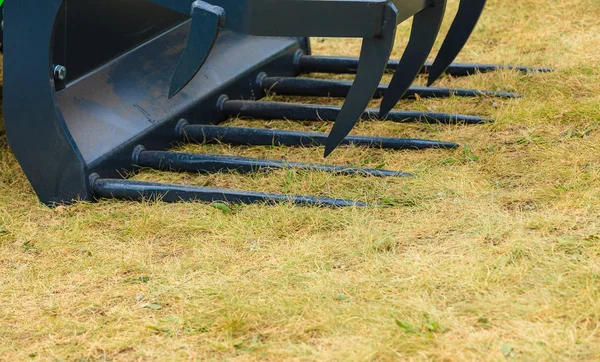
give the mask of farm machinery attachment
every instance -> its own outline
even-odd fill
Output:
[[[489,66],[451,64],[474,28],[486,0],[461,0],[459,12],[434,63],[426,63],[445,15],[446,0],[124,0],[8,0],[4,6],[3,36],[4,68],[3,94],[5,126],[9,143],[39,198],[47,204],[102,198],[159,198],[165,201],[221,201],[245,203],[282,201],[333,206],[364,205],[354,201],[125,180],[121,175],[143,168],[188,172],[251,172],[261,169],[293,168],[346,174],[388,177],[410,176],[401,172],[167,151],[175,144],[185,142],[217,142],[246,145],[325,146],[325,156],[341,145],[399,149],[455,148],[456,143],[413,139],[348,136],[357,121],[377,119],[400,122],[413,121],[478,124],[492,121],[482,117],[451,114],[392,111],[399,99],[417,95],[427,97],[490,95],[504,97],[519,97],[511,93],[410,86],[418,74],[428,70],[430,84],[445,71],[458,76],[497,68]],[[262,119],[313,120],[335,121],[330,134],[222,126],[218,124],[234,116]],[[359,37],[363,41],[360,59],[311,56],[308,37]],[[346,97],[343,107],[260,101],[269,91],[279,95]],[[398,61],[390,60],[397,25],[414,17],[411,35],[403,57]],[[354,82],[297,77],[306,73],[357,73]],[[366,109],[373,96],[383,98],[381,109]],[[379,84],[384,72],[395,71],[390,85]]]

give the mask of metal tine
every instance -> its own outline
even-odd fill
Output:
[[[290,131],[255,128],[246,128],[208,125],[189,125],[186,120],[181,120],[177,127],[185,141],[203,143],[218,142],[238,145],[277,146],[293,146],[314,147],[326,145],[329,136],[325,133]],[[403,150],[408,149],[414,150],[431,149],[449,149],[458,148],[458,144],[450,142],[424,140],[420,139],[390,138],[359,136],[348,136],[339,143],[343,145],[353,145],[374,148]]]
[[[554,72],[556,69],[545,67],[539,67],[519,66],[507,65],[485,64],[451,63],[444,73],[456,77],[469,76],[478,73],[487,73],[502,70],[507,70],[516,71],[522,73],[545,73]],[[431,68],[434,62],[426,62],[424,66],[421,70],[422,74],[429,74]]]
[[[137,201],[152,199],[167,202],[192,202],[196,201],[207,202],[227,202],[236,204],[271,203],[292,203],[296,205],[307,206],[346,207],[355,206],[359,207],[370,206],[364,202],[340,199],[289,195],[266,193],[238,190],[181,185],[118,179],[103,179],[95,175],[92,184],[92,190],[96,198],[111,198]]]
[[[262,79],[262,87],[267,92],[271,92],[277,95],[320,97],[346,97],[352,86],[352,82],[348,81],[306,78],[284,77],[266,77]],[[444,98],[453,96],[466,97],[475,97],[486,96],[504,98],[520,98],[524,95],[516,93],[489,91],[484,90],[441,88],[417,86],[413,86],[408,89],[403,98],[409,98],[418,96],[422,98]],[[373,98],[379,98],[384,97],[385,93],[389,89],[387,84],[380,84],[374,94]]]
[[[391,81],[386,91],[381,104],[379,116],[382,118],[386,116],[405,94],[419,73],[424,63],[432,50],[439,32],[445,13],[447,0],[436,0],[428,7],[415,15],[414,18],[409,42]]]
[[[340,175],[350,175],[384,177],[411,177],[412,175],[405,173],[386,170],[314,164],[295,162],[288,162],[254,158],[208,154],[203,154],[157,151],[147,151],[141,145],[135,149],[133,160],[135,165],[166,171],[177,171],[211,173],[227,171],[236,171],[242,173],[250,173],[262,170],[295,169],[310,171],[325,172]]]
[[[456,16],[437,56],[432,65],[429,69],[428,86],[432,85],[446,70],[456,58],[466,44],[477,24],[485,6],[487,0],[460,0],[459,8]]]
[[[354,127],[367,107],[380,82],[385,70],[386,65],[389,59],[395,39],[398,15],[398,11],[393,4],[387,3],[385,7],[384,16],[384,22],[380,37],[364,38],[363,40],[357,73],[353,85],[325,143],[325,148],[324,157],[327,157],[339,145],[343,143],[346,137]]]
[[[342,74],[355,74],[358,66],[358,58],[354,57],[324,56],[303,55],[298,58],[297,64],[298,68],[301,73],[319,73]],[[501,70],[512,70],[524,73],[532,73],[539,72],[544,73],[556,71],[552,68],[488,64],[451,63],[444,73],[456,77],[472,75],[478,73],[486,73]],[[390,60],[387,65],[386,71],[392,73],[398,68],[399,60]],[[422,74],[428,74],[434,62],[426,62],[419,72]]]
[[[341,108],[336,106],[330,106],[306,104],[299,104],[280,102],[227,100],[221,103],[221,115],[235,117],[249,117],[259,119],[283,119],[295,121],[333,121],[337,118]],[[384,120],[401,123],[408,122],[438,123],[449,124],[481,124],[492,123],[493,119],[483,117],[466,115],[439,113],[399,111],[391,111]],[[379,111],[374,109],[367,109],[362,115],[362,120],[377,120]]]
[[[220,27],[224,26],[225,16],[225,12],[223,8],[209,4],[203,1],[194,1],[191,7],[191,25],[186,46],[172,77],[168,98],[172,98],[180,92],[193,78],[198,72],[208,57],[216,41],[219,34]]]

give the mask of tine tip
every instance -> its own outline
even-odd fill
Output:
[[[334,151],[336,147],[332,147],[330,144],[326,145],[324,153],[324,158],[326,158]]]
[[[430,76],[427,82],[427,87],[430,87],[436,82],[437,78],[433,78],[430,74]]]
[[[435,61],[434,63],[429,69],[429,73],[427,83],[427,87],[430,87],[441,77],[445,70],[440,71],[438,65],[437,67]]]
[[[378,114],[378,118],[381,120],[382,120],[386,119],[393,107],[391,107],[383,102],[382,103]]]
[[[168,94],[168,99],[171,99],[177,95],[182,90],[172,86],[171,87]]]
[[[381,109],[378,114],[378,119],[381,120],[385,120],[389,114],[390,111],[388,110]]]

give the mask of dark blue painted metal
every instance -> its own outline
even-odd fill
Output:
[[[298,58],[297,63],[299,71],[303,73],[320,73],[343,74],[355,74],[358,66],[358,58],[352,57],[323,56],[304,55]],[[449,75],[458,77],[472,75],[478,73],[485,73],[504,69],[513,70],[523,73],[541,72],[545,73],[555,71],[551,68],[504,65],[452,63],[444,72]],[[399,62],[398,60],[390,60],[386,68],[387,73],[397,71]],[[422,74],[428,74],[433,62],[426,62],[419,72]]]
[[[55,34],[52,55],[54,63],[67,66],[67,83],[77,79],[136,47],[169,30],[188,19],[191,6],[187,6],[187,11],[185,15],[180,14],[151,3],[146,0],[129,0],[123,1],[109,0],[69,0],[67,9],[67,1],[63,2],[55,21]]]
[[[166,149],[180,137],[174,130],[177,119],[184,116],[205,123],[222,121],[216,106],[219,96],[223,93],[242,98],[250,98],[260,90],[254,81],[261,70],[287,77],[296,73],[293,60],[298,49],[308,52],[306,39],[296,38],[260,38],[225,32],[219,38],[215,54],[190,86],[175,99],[167,100],[170,77],[185,43],[186,25],[175,28],[145,44],[146,32],[133,49],[127,43],[106,45],[111,54],[122,54],[104,66],[97,67],[98,59],[89,62],[84,53],[80,60],[69,53],[51,51],[55,46],[63,48],[52,39],[72,36],[73,29],[67,35],[60,16],[62,1],[23,0],[8,2],[6,8],[4,43],[4,115],[9,142],[18,160],[39,197],[44,203],[67,202],[80,199],[92,200],[89,176],[91,172],[99,172],[105,177],[118,177],[122,170],[132,169],[131,151],[140,142],[157,149]],[[62,91],[56,91],[52,68],[58,53],[63,57],[59,60],[81,71],[96,66],[78,78],[70,81]],[[98,29],[91,26],[79,32],[94,34]],[[123,26],[121,36],[136,28]],[[118,9],[121,3],[104,3]],[[89,25],[95,23],[88,15]],[[119,33],[117,28],[110,34]]]
[[[136,201],[148,199],[169,202],[192,202],[196,201],[209,202],[224,202],[250,204],[255,203],[292,203],[297,205],[312,206],[344,207],[355,206],[367,206],[367,203],[340,199],[299,196],[274,194],[246,191],[215,188],[190,186],[117,179],[105,179],[97,177],[91,178],[95,198],[112,198]]]
[[[218,36],[220,27],[224,26],[225,18],[225,11],[220,7],[211,5],[203,1],[195,1],[192,6],[191,15],[192,20],[188,37],[188,41],[173,75],[171,82],[169,93],[169,98],[173,97],[183,89],[194,77],[205,62],[213,48]]]
[[[207,143],[216,142],[240,145],[283,146],[292,146],[313,147],[326,145],[328,135],[324,133],[291,131],[267,129],[201,125],[187,125],[182,121],[179,127],[185,140],[192,142]],[[348,136],[341,141],[340,145],[353,145],[373,148],[392,149],[410,149],[414,150],[435,148],[450,149],[458,147],[457,143],[416,139],[389,138],[358,136]]]
[[[395,38],[396,25],[415,14],[417,23],[416,34],[417,38],[421,32],[429,35],[432,25],[436,34],[442,19],[446,0],[437,0],[439,6],[432,8],[430,0],[374,0],[352,1],[326,0],[313,1],[291,0],[211,0],[215,5],[222,7],[227,15],[226,28],[247,34],[266,36],[328,36],[359,37],[364,38],[356,78],[331,132],[325,151],[325,156],[332,152],[353,127],[368,104],[385,69]],[[185,50],[181,59],[182,64],[196,64],[188,69],[200,69],[203,57],[197,55],[206,53],[206,30],[202,31],[198,30],[205,24],[200,19],[192,20],[190,40],[189,47],[195,46],[200,49]],[[413,52],[429,53],[434,43],[429,41],[421,46],[415,46],[417,40],[409,49],[405,59],[416,59],[427,58]],[[175,93],[193,77],[194,73],[189,71],[175,76],[171,96]],[[178,11],[182,12],[189,0],[151,0],[154,2]],[[413,79],[418,73],[422,64],[406,69],[407,77]],[[399,92],[403,93],[409,85],[398,84]],[[434,27],[429,19],[431,13],[438,24]],[[203,1],[197,1],[193,5],[195,9]],[[187,72],[190,78],[182,77]]]
[[[466,44],[477,24],[485,6],[487,0],[461,0],[457,15],[437,56],[429,70],[428,86],[432,85],[445,71],[455,59]]]
[[[420,140],[353,136],[337,141],[359,118],[374,116],[374,111],[363,112],[387,64],[396,25],[430,5],[430,0],[312,0],[215,0],[210,2],[227,10],[225,28],[218,36],[212,51],[195,76],[190,75],[207,51],[191,56],[196,61],[180,79],[193,78],[175,98],[169,99],[171,79],[186,45],[186,34],[190,34],[189,16],[193,0],[150,0],[162,6],[143,0],[113,1],[98,0],[70,1],[68,11],[62,0],[20,0],[7,2],[4,41],[4,113],[8,138],[18,160],[41,200],[48,204],[113,196],[122,198],[163,197],[165,201],[192,200],[245,202],[280,201],[341,206],[366,204],[342,200],[311,198],[116,180],[124,170],[135,170],[132,153],[139,144],[154,150],[164,150],[182,139],[182,130],[190,139],[228,141],[241,144],[325,145],[327,134],[245,129],[204,125],[223,121],[231,114],[253,113],[262,117],[306,119],[311,116],[307,106],[223,101],[225,94],[231,99],[253,99],[264,95],[263,84],[256,81],[262,73],[281,79],[298,75],[302,62],[310,51],[306,35],[364,37],[363,55],[356,65],[358,75],[355,84],[331,84],[330,92],[343,92],[349,96],[345,108],[315,107],[311,111],[330,119],[341,119],[327,152],[338,143],[397,149],[454,148],[455,143]],[[259,165],[268,168],[293,166],[302,169],[384,176],[406,175],[381,170],[355,169],[323,165],[285,164],[275,161],[188,155],[186,168],[194,168],[202,160],[205,168],[230,167],[243,171]],[[393,112],[388,118],[397,120],[429,118],[444,122],[483,123],[491,120],[466,116]],[[53,79],[53,64],[66,65],[68,78],[59,84]],[[207,37],[189,50],[210,46],[214,35],[202,32],[191,37]],[[177,128],[177,121],[183,118],[195,124]],[[444,90],[412,90],[442,94]],[[139,157],[158,155],[141,152]]]
[[[446,0],[438,0],[424,10],[418,13],[414,16],[412,28],[409,42],[385,94],[382,101],[379,116],[383,119],[405,94],[419,73],[422,67],[433,47],[437,38],[444,16],[446,9]]]
[[[308,104],[298,104],[279,102],[226,100],[222,104],[222,114],[235,117],[247,117],[261,119],[283,119],[297,121],[333,121],[337,118],[341,108],[334,106],[328,106]],[[482,124],[494,122],[489,118],[457,114],[435,113],[427,112],[391,111],[385,120],[395,122],[413,122],[434,123],[457,124]],[[363,114],[361,118],[364,120],[373,120],[377,119],[379,111],[374,109],[368,109]]]
[[[52,48],[54,21],[62,2],[61,0],[21,0],[7,2],[4,9],[5,13],[3,87],[3,107],[6,131],[9,143],[22,168],[40,199],[47,203],[62,202],[67,200],[90,199],[91,194],[87,179],[87,165],[68,129],[61,111],[57,106],[52,66],[49,52]]]
[[[172,75],[184,46],[188,25],[185,24],[122,56],[78,81],[68,84],[66,88],[57,94],[58,102],[70,131],[92,171],[104,175],[110,170],[130,167],[130,154],[137,144],[143,144],[152,149],[166,149],[178,137],[174,132],[175,125],[180,118],[186,118],[195,123],[217,123],[225,120],[217,107],[218,98],[226,92],[233,98],[251,99],[261,91],[255,81],[261,71],[288,76],[294,75],[293,58],[302,45],[301,39],[252,37],[227,31],[221,32],[213,52],[193,81],[177,96],[169,100],[168,95]]]
[[[4,10],[3,6],[0,6],[0,24],[2,24],[2,26],[0,26],[0,52],[4,51],[3,50],[3,26]]]
[[[457,77],[463,76],[467,76],[479,73],[486,73],[501,70],[511,70],[523,73],[533,73],[538,72],[543,73],[554,72],[554,68],[542,67],[516,66],[510,65],[480,64],[451,63],[445,72],[446,74]],[[422,69],[422,74],[428,74],[433,64],[432,62],[427,62]]]
[[[279,161],[242,157],[206,154],[198,154],[158,151],[148,151],[138,148],[133,159],[134,164],[140,167],[145,167],[167,171],[180,171],[209,173],[234,171],[242,173],[250,173],[259,171],[281,169],[296,169],[310,171],[324,172],[342,175],[350,175],[384,177],[410,177],[410,174],[387,170],[326,165]]]
[[[391,3],[385,7],[381,37],[365,38],[363,41],[357,73],[352,87],[348,93],[347,99],[336,120],[326,142],[324,156],[327,157],[337,146],[341,144],[360,118],[378,87],[381,78],[385,70],[394,42],[396,30],[396,21],[398,17],[398,11]]]
[[[321,97],[346,97],[352,86],[352,82],[347,81],[307,78],[281,77],[267,77],[262,80],[262,85],[265,92],[278,95]],[[489,91],[483,90],[463,89],[441,88],[432,87],[412,86],[404,93],[404,98],[413,98],[418,95],[421,98],[441,98],[454,96],[465,97],[473,97],[486,96],[504,98],[520,98],[523,96],[517,93]],[[383,97],[388,88],[388,84],[380,84],[372,98],[379,98]]]
[[[259,36],[318,36],[341,37],[373,37],[379,35],[383,24],[382,15],[388,0],[363,0],[355,1],[321,0],[213,0],[209,2],[224,9],[227,17],[226,28],[241,33]],[[178,12],[189,14],[193,0],[150,0],[155,3]],[[426,0],[393,0],[400,4],[406,19],[425,6]]]

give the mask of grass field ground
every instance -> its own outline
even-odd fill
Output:
[[[490,0],[482,22],[458,61],[534,65],[556,67],[556,73],[523,75],[508,71],[459,79],[443,78],[439,86],[510,90],[526,94],[521,100],[500,100],[488,98],[403,101],[397,108],[491,115],[497,123],[481,126],[459,126],[362,122],[354,133],[439,139],[459,142],[463,147],[453,151],[396,152],[350,148],[336,150],[329,162],[401,170],[416,174],[416,178],[388,180],[286,171],[253,175],[176,175],[145,171],[137,179],[170,180],[191,184],[382,201],[390,206],[340,209],[258,205],[233,207],[229,210],[201,204],[136,203],[104,201],[50,209],[40,205],[8,147],[4,133],[0,130],[0,360],[91,360],[341,360],[600,360],[600,0]],[[189,150],[321,162],[322,149],[203,146],[185,146]],[[357,55],[360,43],[352,40],[314,39],[315,53]],[[327,131],[329,124],[231,120],[231,124],[257,124],[280,128]],[[395,57],[399,56],[410,25],[401,25]]]

